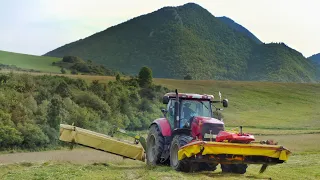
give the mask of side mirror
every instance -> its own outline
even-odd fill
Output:
[[[167,96],[163,96],[163,104],[168,104],[169,102],[169,97]]]
[[[224,99],[222,102],[223,106],[224,107],[228,107],[228,99]]]

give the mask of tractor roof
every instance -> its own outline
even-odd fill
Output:
[[[212,101],[213,101],[214,97],[213,95],[200,94],[188,93],[178,93],[179,98],[197,99],[206,99]],[[176,97],[176,93],[172,92],[168,93],[167,93],[163,96],[166,96],[170,98],[174,98]]]

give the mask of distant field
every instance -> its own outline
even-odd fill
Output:
[[[60,68],[55,66],[51,66],[52,62],[55,62],[60,60],[60,58],[48,57],[37,56],[8,52],[4,51],[0,51],[0,63],[3,64],[10,65],[14,65],[21,68],[28,69],[32,69],[41,71],[46,72],[51,72],[60,73]]]
[[[272,129],[280,131],[285,130],[320,129],[320,84],[286,83],[256,82],[226,81],[193,81],[160,79],[155,79],[155,83],[164,85],[172,90],[176,88],[181,92],[189,92],[213,94],[218,98],[218,92],[221,91],[223,98],[229,98],[229,107],[222,112],[225,116],[225,123],[230,126],[238,126],[243,125],[245,129],[247,127],[265,129]]]
[[[13,71],[14,73],[27,74],[38,76],[39,75],[45,75],[60,76],[64,76],[75,79],[79,79],[77,78],[83,79],[87,82],[90,83],[94,80],[99,80],[99,82],[104,83],[106,83],[110,81],[114,81],[115,79],[115,77],[111,76],[105,76],[87,75],[78,75],[68,74],[54,73],[42,72],[44,73],[33,72],[29,72]],[[5,71],[4,72],[8,73],[11,71]]]

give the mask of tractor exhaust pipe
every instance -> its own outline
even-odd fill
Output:
[[[175,92],[176,94],[175,109],[175,128],[179,128],[180,121],[179,118],[180,120],[179,115],[179,108],[180,110],[179,105],[179,98],[178,91],[176,88]]]

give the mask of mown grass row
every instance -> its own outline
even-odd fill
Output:
[[[313,154],[295,155],[286,163],[268,167],[265,173],[259,174],[260,165],[248,165],[247,173],[243,175],[229,174],[222,174],[219,165],[216,171],[212,172],[185,173],[177,172],[166,166],[160,166],[153,168],[149,168],[142,162],[138,162],[130,160],[122,160],[118,162],[113,162],[86,164],[79,164],[51,162],[39,163],[24,163],[2,166],[0,169],[0,179],[62,179],[77,179],[81,180],[92,179],[106,179],[110,180],[131,179],[138,179],[147,180],[152,179],[157,180],[178,179],[188,179],[192,180],[197,179],[217,179],[221,180],[228,179],[280,179],[282,180],[319,179],[320,177],[320,153]]]

